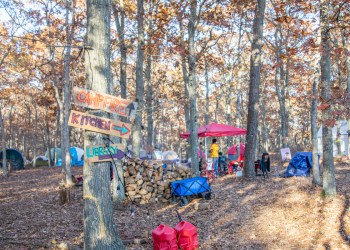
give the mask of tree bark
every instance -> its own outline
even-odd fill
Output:
[[[243,84],[243,66],[242,59],[241,46],[243,34],[242,33],[243,20],[241,18],[239,29],[238,49],[238,55],[237,62],[238,66],[237,85],[236,103],[235,120],[235,125],[240,128],[242,124],[242,113],[241,115],[242,109],[242,93],[241,89]]]
[[[11,106],[8,117],[10,118],[8,118],[9,124],[9,138],[10,136],[9,144],[9,148],[13,148],[14,144],[13,127],[13,117],[14,115],[13,110],[13,106]]]
[[[115,4],[112,4],[112,8],[115,20],[118,36],[119,44],[118,42],[119,47],[121,60],[120,63],[120,81],[121,97],[126,99],[127,97],[127,74],[126,70],[127,62],[127,48],[125,42],[125,15],[124,0],[119,0],[119,9],[117,9]]]
[[[320,3],[321,32],[321,58],[320,62],[321,72],[321,85],[322,89],[321,94],[323,101],[327,102],[331,100],[331,72],[330,51],[331,43],[330,39],[329,18],[329,0],[321,0]],[[323,147],[323,189],[326,195],[336,195],[336,188],[334,168],[333,149],[332,129],[329,124],[323,123],[322,125],[323,139],[322,137]],[[330,110],[326,109],[322,111],[322,120],[324,121],[330,118],[329,111]]]
[[[263,31],[263,27],[265,7],[265,0],[258,0],[255,9],[255,15],[253,23],[253,37],[251,53],[250,64],[250,78],[249,93],[248,114],[247,125],[246,148],[244,158],[244,171],[246,177],[255,177],[255,169],[254,164],[255,156],[255,152],[257,145],[258,111],[259,105],[258,106],[259,98],[260,75],[261,63],[261,52],[263,41],[262,42]]]
[[[71,93],[70,80],[70,67],[71,53],[71,49],[73,34],[73,30],[74,24],[70,25],[73,27],[70,27],[69,18],[71,12],[71,20],[74,20],[74,7],[68,5],[70,1],[66,0],[66,4],[65,9],[66,7],[65,21],[66,37],[67,47],[65,48],[64,61],[64,68],[63,77],[64,81],[63,94],[63,124],[61,124],[61,133],[64,134],[64,141],[61,141],[61,146],[62,166],[64,166],[65,172],[65,179],[68,186],[74,185],[72,178],[71,168],[70,145],[70,138],[69,133],[70,129],[68,125],[68,121],[70,114]]]
[[[180,38],[180,42],[181,48],[184,50],[180,53],[181,57],[181,63],[183,79],[185,88],[185,92],[184,111],[185,115],[186,131],[190,131],[190,106],[188,102],[189,98],[188,85],[189,87],[189,79],[188,66],[186,58],[186,55],[185,50],[186,52],[185,44],[185,40],[184,36],[185,32],[183,27],[183,23],[181,18],[179,16],[178,20],[179,22]]]
[[[217,93],[216,99],[215,102],[215,106],[214,119],[215,123],[218,123],[218,119],[219,105],[219,97],[220,93]]]
[[[278,97],[280,118],[282,143],[283,148],[288,148],[289,125],[288,127],[289,120],[288,111],[286,103],[286,89],[288,78],[288,71],[289,61],[287,64],[287,68],[285,73],[284,64],[281,58],[281,47],[282,41],[281,43],[282,37],[280,24],[277,24],[275,35],[276,45],[276,61],[277,61],[275,81],[275,86],[277,97]],[[278,33],[280,36],[279,38]]]
[[[112,205],[110,191],[110,167],[108,162],[96,163],[88,163],[85,157],[84,166],[84,242],[84,249],[125,249],[124,245],[119,236],[114,222]],[[85,50],[86,88],[103,93],[110,93],[111,78],[110,73],[110,8],[111,4],[110,0],[86,0],[87,12],[87,45],[93,48],[90,50]],[[103,144],[102,135],[94,132],[84,131],[84,148],[89,145],[96,144]],[[107,113],[100,111],[90,111],[90,113],[104,117],[108,117]]]
[[[6,155],[6,146],[5,133],[4,122],[1,107],[0,109],[0,123],[1,131],[2,149],[2,156],[3,154],[2,161],[2,166],[3,176],[8,176],[7,166]]]
[[[146,81],[147,85],[146,94],[146,99],[147,127],[147,145],[152,145],[153,135],[154,120],[153,117],[153,109],[152,105],[153,103],[153,99],[152,94],[153,96],[153,90],[151,82],[151,75],[152,59],[151,55],[147,54],[146,77]]]
[[[34,129],[33,146],[33,158],[35,161],[37,154],[37,136],[36,136],[38,133],[38,109],[37,105],[34,101],[34,100],[33,96],[32,99],[34,106],[33,104],[35,111],[35,118]]]
[[[198,141],[197,122],[198,116],[197,112],[196,99],[197,84],[196,79],[196,62],[195,37],[197,17],[196,8],[197,10],[197,0],[191,0],[190,5],[190,17],[188,27],[188,58],[189,72],[188,70],[189,75],[188,90],[190,105],[190,144],[191,166],[195,171],[196,175],[199,175],[198,148]]]
[[[141,124],[142,126],[142,110],[144,102],[144,82],[143,75],[144,53],[143,49],[144,45],[144,0],[137,0],[137,20],[138,40],[137,51],[136,74],[136,96],[138,104],[138,110],[136,113],[133,127],[132,132],[132,149],[137,158],[140,154],[140,150],[142,137]]]
[[[56,113],[55,131],[54,140],[54,149],[55,147],[54,155],[53,160],[54,158],[54,162],[57,162],[57,149],[56,151],[58,138],[59,126],[59,119],[60,117],[59,110],[57,110]]]
[[[318,95],[318,79],[315,77],[313,84],[313,95],[311,109],[311,113],[310,111],[311,117],[311,125],[312,145],[312,160],[313,158],[312,165],[312,173],[313,183],[317,185],[321,185],[320,172],[319,168],[318,155],[318,148],[317,127],[317,115]],[[316,74],[318,74],[318,70],[317,69]]]
[[[346,88],[347,98],[350,98],[350,57],[348,56],[347,55],[345,59],[346,61],[346,70],[347,74],[346,79]],[[347,52],[348,53],[350,53],[350,45],[349,40],[346,39],[346,31],[344,28],[342,36],[342,42],[343,46]],[[347,158],[350,159],[350,116],[348,119],[348,139]]]
[[[205,108],[205,123],[206,125],[209,124],[210,120],[210,116],[209,107],[210,104],[209,99],[209,81],[208,64],[206,57],[205,59],[205,75],[206,87],[206,91]]]
[[[263,95],[261,99],[261,127],[259,148],[263,150],[264,152],[268,152],[268,139],[267,124],[265,120],[267,111],[266,110],[266,95],[263,91]],[[262,90],[266,89],[265,88],[265,83],[262,87]]]
[[[45,119],[45,123],[43,125],[44,143],[48,149],[48,156],[49,160],[48,162],[50,167],[52,166],[52,162],[51,147],[51,143],[50,132],[49,125],[48,110],[46,110]],[[53,164],[55,164],[54,162]]]

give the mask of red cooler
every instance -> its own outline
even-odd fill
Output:
[[[153,247],[154,250],[178,250],[177,242],[176,237],[176,231],[172,228],[166,225],[162,224],[159,225],[159,226],[152,231]]]
[[[175,229],[178,241],[178,247],[182,250],[194,250],[199,248],[198,237],[197,230],[195,226],[190,223],[186,221],[182,221],[173,229]]]

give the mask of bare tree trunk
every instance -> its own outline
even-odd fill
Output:
[[[188,53],[189,75],[188,90],[190,105],[190,136],[191,166],[195,171],[196,175],[199,175],[198,149],[198,143],[197,120],[198,116],[197,112],[196,99],[197,84],[196,79],[196,59],[195,40],[195,36],[197,17],[196,9],[197,7],[197,0],[191,0],[190,5],[190,17],[188,27]]]
[[[206,125],[209,124],[210,120],[210,116],[209,107],[210,104],[209,99],[209,81],[208,64],[206,57],[205,59],[205,75],[206,87],[206,91],[205,114],[205,123]]]
[[[84,167],[84,243],[84,249],[99,249],[103,250],[114,249],[125,249],[124,245],[119,236],[114,221],[110,190],[110,165],[108,162],[92,163],[88,163],[85,158]],[[110,93],[111,78],[110,73],[110,8],[111,4],[109,0],[86,0],[87,10],[87,45],[92,47],[92,50],[85,50],[86,88],[103,93]],[[103,144],[102,134],[86,131],[84,133],[84,149],[87,145],[98,144]],[[104,117],[108,117],[107,113],[100,111],[90,111],[90,113]]]
[[[14,146],[13,125],[13,115],[14,117],[13,110],[13,106],[11,106],[8,116],[9,118],[8,117],[9,125],[9,138],[10,136],[9,144],[9,148],[13,148]]]
[[[282,41],[281,27],[278,23],[275,34],[276,46],[276,58],[278,66],[276,68],[275,85],[276,93],[278,98],[279,104],[280,110],[279,108],[280,118],[282,143],[282,147],[284,148],[288,147],[288,138],[289,130],[288,125],[289,121],[288,116],[288,112],[286,106],[286,89],[288,77],[288,71],[289,61],[287,64],[287,68],[285,73],[284,65],[281,59],[281,48]]]
[[[350,98],[350,57],[348,56],[345,57],[346,63],[346,69],[347,73],[346,80],[346,86],[347,98]],[[348,39],[346,37],[346,30],[344,29],[342,33],[342,43],[344,48],[346,49],[347,53],[350,53],[350,43]],[[350,115],[348,118],[348,143],[347,154],[349,160],[350,158]]]
[[[156,145],[157,145],[158,142],[157,137],[157,132],[158,134],[157,130],[158,132],[157,128],[158,130],[157,123],[155,127],[154,126],[154,131],[153,136],[154,134],[153,139],[153,144]]]
[[[268,145],[267,147],[268,142],[267,125],[265,120],[266,116],[266,94],[263,92],[263,95],[261,99],[261,138],[259,146],[259,148],[263,149],[264,152],[268,152]],[[265,86],[263,86],[263,90],[265,89]]]
[[[120,79],[121,97],[126,99],[127,97],[127,74],[126,70],[127,62],[127,48],[125,42],[125,15],[124,0],[119,0],[119,4],[118,9],[114,3],[112,3],[112,8],[118,33],[119,47],[121,59],[120,64]]]
[[[34,104],[35,114],[34,128],[33,145],[33,158],[35,161],[37,154],[37,143],[38,139],[37,141],[38,127],[38,109],[36,103],[32,103]]]
[[[2,161],[2,166],[3,176],[8,176],[7,166],[6,155],[6,148],[5,131],[4,122],[1,107],[0,109],[0,123],[1,129],[2,151],[2,156],[3,154]]]
[[[235,124],[237,127],[241,127],[242,123],[242,114],[241,116],[242,108],[242,93],[241,89],[243,84],[243,67],[242,58],[241,47],[242,35],[243,37],[242,30],[243,21],[241,18],[239,30],[238,49],[238,56],[237,60],[238,68],[237,84],[236,95],[236,105],[235,120]]]
[[[132,131],[132,149],[136,156],[140,156],[140,151],[142,136],[141,128],[142,120],[142,110],[144,102],[144,84],[143,73],[144,53],[143,49],[144,43],[144,0],[137,0],[137,18],[138,40],[137,52],[136,73],[136,96],[138,104],[138,110],[136,113],[135,119]]]
[[[50,134],[49,124],[48,111],[46,111],[45,120],[45,122],[43,126],[44,141],[48,149],[49,167],[53,166],[52,165],[51,145],[51,141]]]
[[[255,155],[257,144],[258,112],[259,104],[258,106],[259,98],[259,88],[261,79],[260,75],[261,63],[261,50],[263,42],[262,40],[263,32],[263,27],[265,7],[265,0],[258,0],[255,9],[255,15],[253,23],[253,37],[251,53],[250,64],[250,74],[249,97],[248,112],[247,129],[246,144],[247,144],[244,157],[244,171],[246,177],[251,177],[255,176],[255,170],[254,165]]]
[[[64,78],[63,99],[63,124],[61,124],[61,134],[64,134],[64,141],[61,141],[61,147],[62,165],[65,170],[65,175],[66,184],[69,186],[74,184],[72,180],[71,168],[70,145],[70,141],[68,121],[70,114],[70,101],[71,97],[70,86],[70,66],[71,48],[73,33],[73,29],[74,23],[70,29],[69,19],[69,15],[71,12],[71,20],[74,20],[74,7],[69,5],[68,0],[66,0],[66,14],[65,18],[67,46],[64,56],[64,73],[63,80]]]
[[[57,149],[56,151],[58,138],[59,125],[59,121],[60,115],[58,110],[56,113],[55,131],[54,140],[54,149],[55,147],[54,156],[54,162],[57,162]]]
[[[331,44],[330,38],[329,20],[329,0],[321,0],[320,3],[321,32],[321,58],[320,62],[321,70],[321,85],[322,89],[321,94],[323,101],[330,101],[331,97],[331,83],[330,79],[331,73],[330,50]],[[322,140],[323,144],[323,189],[326,195],[336,195],[336,188],[334,168],[333,149],[332,129],[329,124],[323,123],[323,136]],[[330,118],[328,109],[322,110],[322,120],[324,121]]]
[[[215,111],[214,115],[215,113],[214,119],[215,123],[218,123],[218,119],[219,105],[219,95],[221,94],[217,93],[215,105]]]
[[[153,116],[153,109],[152,105],[153,101],[152,93],[153,91],[151,81],[151,73],[152,61],[152,57],[149,53],[147,56],[146,75],[146,82],[147,84],[146,89],[146,100],[147,128],[147,145],[152,145],[153,133],[153,125],[154,121]]]
[[[317,185],[321,185],[320,172],[319,168],[318,153],[318,149],[317,128],[317,115],[318,95],[318,80],[315,76],[313,84],[313,95],[311,109],[311,125],[312,145],[312,173],[313,183]],[[318,74],[318,70],[316,71],[317,73],[315,74]]]
[[[226,121],[228,125],[231,125],[232,121],[232,110],[231,106],[232,100],[232,90],[231,83],[229,83],[229,88],[226,94],[226,111],[225,109],[226,115]],[[227,145],[230,146],[233,144],[233,137],[231,136],[230,135],[227,139]]]
[[[185,52],[181,52],[181,60],[182,72],[185,89],[185,93],[184,110],[185,116],[186,130],[189,131],[190,129],[190,106],[187,101],[188,99],[189,101],[189,91],[188,93],[189,79],[188,66],[186,58],[186,54]],[[180,37],[180,42],[181,46],[185,51],[185,44],[183,24],[181,18],[179,18],[179,28],[181,36]]]

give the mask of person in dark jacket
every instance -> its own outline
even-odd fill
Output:
[[[262,158],[260,164],[260,168],[263,174],[263,175],[265,179],[265,173],[267,178],[268,176],[268,172],[270,172],[270,161],[269,154],[265,152],[265,153],[262,154]]]

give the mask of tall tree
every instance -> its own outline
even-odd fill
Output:
[[[311,112],[310,111],[311,119],[311,126],[312,146],[312,159],[313,157],[312,166],[312,171],[313,183],[317,185],[321,185],[320,172],[319,168],[318,153],[318,148],[317,127],[317,114],[318,94],[318,80],[316,76],[314,79],[313,86]],[[316,70],[316,75],[318,74],[318,70]]]
[[[110,167],[109,163],[90,163],[85,160],[84,167],[84,249],[125,249],[123,244],[119,236],[114,222],[112,205],[110,191]],[[87,45],[93,49],[85,50],[86,84],[86,88],[103,93],[110,93],[111,82],[110,71],[110,19],[111,13],[110,8],[111,4],[110,0],[86,0],[87,12]],[[96,144],[103,144],[102,134],[86,131],[84,133],[84,148],[89,145]],[[90,113],[105,117],[109,116],[105,112],[99,111],[90,111]]]
[[[74,22],[74,0],[70,3],[66,0],[65,4],[66,12],[65,20],[66,42],[67,42],[65,50],[64,60],[63,83],[64,81],[63,94],[63,109],[61,112],[63,117],[63,121],[61,121],[61,138],[64,138],[61,141],[62,166],[64,166],[66,177],[66,181],[67,185],[73,185],[71,170],[70,144],[70,141],[68,121],[70,113],[71,86],[70,75],[71,48],[72,44],[74,29],[74,24],[75,23],[70,24],[69,19],[70,19]]]
[[[281,30],[281,24],[277,22],[276,27],[275,37],[276,43],[276,59],[277,63],[276,67],[275,84],[276,93],[278,98],[279,106],[279,111],[281,127],[280,130],[281,131],[282,147],[284,148],[288,147],[289,121],[289,114],[288,107],[286,99],[288,82],[288,75],[289,59],[287,59],[286,68],[282,58],[282,51],[285,46],[287,50],[287,45],[283,44],[288,43],[284,37]]]
[[[244,163],[245,168],[244,169],[246,177],[254,177],[254,166],[255,154],[256,148],[258,144],[257,138],[258,118],[258,108],[260,79],[261,59],[261,51],[263,43],[263,29],[265,6],[265,0],[256,0],[255,15],[253,23],[253,36],[251,53],[250,64],[250,73],[249,96],[248,111],[246,145],[247,144],[244,157],[245,158]]]
[[[144,80],[143,75],[144,53],[144,47],[143,49],[144,43],[144,0],[137,0],[137,38],[138,42],[137,49],[136,75],[136,97],[138,104],[138,109],[135,116],[135,119],[132,131],[132,149],[136,156],[139,156],[140,152],[141,143],[142,137],[141,124],[142,126],[142,112],[144,101]]]
[[[330,33],[330,22],[329,18],[330,4],[330,0],[320,0],[320,15],[321,37],[321,57],[320,61],[321,77],[321,89],[322,87],[321,95],[323,103],[329,104],[332,98],[331,93],[331,69],[330,52],[331,48]],[[323,189],[326,195],[336,195],[336,188],[334,168],[333,149],[332,127],[331,122],[327,122],[330,118],[329,109],[322,109],[322,132],[323,154]]]
[[[190,17],[188,25],[188,77],[189,75],[188,88],[187,86],[190,108],[190,140],[191,160],[191,164],[195,171],[198,176],[199,174],[199,169],[198,152],[197,154],[198,148],[197,118],[198,117],[197,110],[196,97],[197,95],[196,90],[197,92],[196,71],[196,59],[195,40],[195,36],[197,24],[197,0],[190,0]]]
[[[127,62],[127,47],[125,41],[125,19],[126,15],[125,11],[124,0],[119,0],[119,4],[118,7],[114,4],[112,4],[112,8],[114,16],[116,26],[118,34],[118,42],[120,53],[121,60],[120,61],[120,81],[121,95],[122,99],[127,97],[127,74],[126,70]]]
[[[349,58],[350,50],[350,43],[348,39],[346,39],[346,36],[349,36],[350,33],[345,28],[342,32],[342,44],[345,49],[346,57],[345,59],[346,63],[346,90],[347,98],[350,98],[350,56]],[[348,149],[347,156],[348,154],[348,159],[350,159],[350,115],[348,118]]]
[[[3,154],[2,161],[2,168],[3,176],[8,176],[7,168],[6,155],[6,147],[5,132],[4,121],[1,108],[0,109],[0,121],[1,133],[2,151],[2,156]]]

